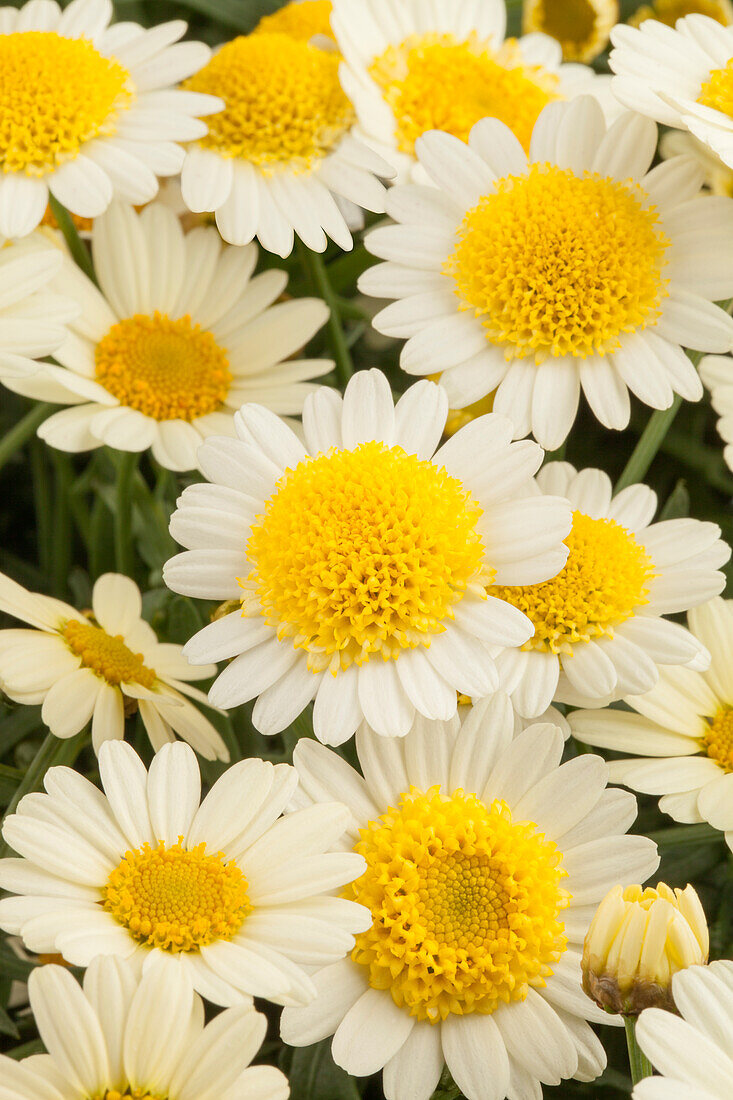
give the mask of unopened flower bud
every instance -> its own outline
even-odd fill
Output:
[[[654,1006],[674,1010],[670,981],[675,972],[690,966],[707,962],[709,947],[707,923],[700,901],[692,886],[673,890],[662,882],[654,889],[634,885],[623,888],[617,885],[606,896],[598,907],[585,939],[582,966],[583,989],[597,1004],[612,1013],[636,1016],[646,1007]]]

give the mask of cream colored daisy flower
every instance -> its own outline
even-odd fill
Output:
[[[723,26],[714,18],[694,13],[679,20],[673,29],[654,19],[648,19],[638,28],[618,24],[610,36],[614,47],[608,60],[616,76],[613,82],[613,91],[621,103],[668,126],[688,131],[710,148],[728,167],[733,167],[733,26]]]
[[[688,612],[690,632],[711,652],[711,664],[704,673],[680,667],[661,669],[658,684],[644,695],[628,695],[624,700],[633,711],[578,711],[569,716],[571,728],[581,740],[597,747],[635,755],[610,763],[611,779],[644,793],[660,797],[659,808],[675,820],[691,824],[706,822],[723,831],[729,847],[733,850],[733,601],[717,598]]]
[[[733,961],[717,960],[706,966],[695,966],[674,975],[672,989],[678,1014],[655,1008],[646,1009],[637,1022],[636,1034],[639,1045],[661,1075],[643,1079],[633,1089],[633,1100],[713,1100],[729,1100],[733,1073],[733,1032],[730,1025],[733,1012]]]
[[[190,700],[207,705],[207,696],[189,683],[215,675],[216,665],[192,667],[178,645],[158,642],[156,634],[142,616],[142,599],[136,584],[124,575],[107,573],[94,582],[91,610],[83,613],[58,600],[28,590],[0,573],[0,610],[30,625],[33,629],[15,628],[0,630],[0,688],[17,703],[42,706],[41,718],[57,738],[73,737],[91,721],[93,747],[98,752],[104,741],[125,737],[125,717],[138,709],[153,747],[157,749],[180,736],[207,759],[229,760],[229,753],[218,731]]]
[[[656,684],[661,666],[682,664],[705,665],[710,659],[704,644],[665,616],[689,609],[722,591],[726,579],[720,569],[729,559],[731,550],[721,539],[719,526],[690,519],[675,519],[653,524],[657,495],[643,483],[630,486],[613,497],[610,479],[602,470],[588,468],[579,472],[567,462],[548,463],[536,477],[542,491],[567,497],[573,509],[573,527],[566,541],[570,552],[564,569],[554,578],[532,587],[492,587],[488,591],[523,611],[534,622],[535,634],[521,649],[508,650],[497,658],[501,680],[520,714],[529,717],[542,713],[552,700],[576,705],[600,707],[621,696],[646,692]]]
[[[518,437],[532,432],[543,447],[556,448],[566,438],[575,420],[581,389],[595,415],[606,428],[624,429],[630,417],[629,390],[652,408],[669,408],[676,394],[697,401],[703,392],[699,378],[682,347],[723,352],[733,347],[733,321],[714,301],[733,296],[733,199],[698,197],[703,175],[694,159],[678,157],[649,171],[657,143],[656,125],[638,115],[625,114],[607,129],[596,101],[582,96],[570,103],[547,106],[534,127],[529,159],[504,124],[487,118],[473,128],[468,145],[445,133],[427,133],[418,143],[418,158],[435,187],[399,186],[390,190],[386,209],[398,224],[375,229],[365,238],[369,251],[387,262],[369,269],[358,283],[364,294],[398,300],[373,318],[379,332],[406,339],[400,365],[408,374],[440,374],[452,408],[463,408],[495,389],[493,409],[513,419]]]
[[[609,40],[611,30],[619,18],[619,0],[526,0],[522,9],[522,28],[524,33],[543,32],[558,41],[561,45],[564,59],[568,61],[591,62],[604,50]]]
[[[67,338],[68,324],[79,313],[79,305],[67,294],[55,293],[52,289],[53,280],[62,266],[62,255],[39,234],[18,244],[4,247],[0,238],[0,380],[24,378],[38,371],[40,365],[36,361],[54,353]]]
[[[426,381],[410,388],[395,406],[386,376],[373,369],[355,374],[342,397],[325,386],[306,400],[303,417],[305,445],[276,417],[257,405],[244,406],[235,417],[237,440],[210,439],[198,453],[202,470],[212,484],[187,487],[171,520],[171,535],[188,550],[167,562],[163,575],[169,588],[198,598],[241,601],[242,607],[197,633],[183,650],[192,662],[234,658],[211,688],[210,701],[230,707],[257,698],[252,718],[257,729],[270,735],[286,728],[313,699],[315,736],[336,745],[350,738],[363,719],[384,736],[405,736],[417,715],[446,720],[456,713],[457,692],[481,698],[499,686],[490,647],[522,645],[531,635],[532,623],[506,601],[486,595],[487,584],[526,584],[555,575],[566,560],[570,510],[564,498],[534,496],[531,480],[541,460],[541,449],[529,441],[511,445],[512,423],[492,414],[476,419],[437,450],[448,412],[444,389]]]
[[[506,16],[504,0],[444,0],[436,4],[391,0],[334,0],[332,24],[343,59],[341,82],[356,111],[359,127],[356,133],[396,169],[400,180],[408,179],[416,167],[416,142],[426,131],[442,130],[466,141],[473,125],[484,117],[496,117],[506,124],[527,149],[533,127],[545,104],[586,92],[597,94],[611,113],[619,110],[610,93],[610,82],[583,65],[562,65],[561,44],[546,35],[535,33],[505,40]]]
[[[598,902],[616,881],[644,880],[659,864],[655,845],[645,837],[624,835],[637,813],[634,797],[606,789],[607,767],[597,756],[583,755],[561,766],[563,736],[555,726],[533,725],[515,737],[512,709],[505,695],[478,704],[463,722],[418,729],[402,740],[385,740],[362,728],[355,739],[362,776],[331,750],[303,738],[296,747],[293,759],[301,779],[294,803],[303,807],[339,794],[351,811],[348,830],[338,847],[362,854],[368,868],[348,894],[371,910],[374,923],[358,936],[351,956],[313,975],[318,997],[307,1008],[285,1008],[280,1026],[285,1043],[303,1047],[332,1035],[334,1061],[356,1077],[383,1070],[386,1100],[428,1100],[437,1086],[445,1062],[466,1100],[489,1100],[540,1095],[540,1082],[553,1086],[568,1078],[592,1081],[605,1067],[604,1049],[586,1021],[615,1023],[583,994],[580,984],[582,942]]]
[[[654,19],[670,27],[675,27],[678,20],[691,14],[701,14],[709,17],[721,24],[726,25],[733,23],[733,3],[729,0],[652,0],[652,4],[642,4],[626,21],[630,26],[639,27],[646,19]]]
[[[73,406],[48,418],[38,432],[53,447],[77,453],[106,445],[124,451],[142,451],[150,447],[154,458],[168,469],[179,471],[195,469],[200,442],[210,434],[233,434],[232,413],[245,401],[256,401],[280,414],[300,414],[306,395],[316,388],[310,380],[332,370],[332,361],[293,358],[327,320],[329,310],[321,299],[304,298],[275,303],[287,286],[287,274],[276,268],[251,277],[258,259],[255,244],[237,250],[223,246],[215,227],[199,227],[185,233],[171,208],[155,202],[137,215],[131,207],[115,204],[93,224],[92,245],[100,290],[67,257],[54,285],[78,302],[81,316],[70,324],[68,339],[53,353],[60,366],[44,365],[33,378],[7,382],[15,391],[39,400]]]
[[[0,234],[19,238],[31,232],[43,219],[50,193],[73,214],[93,219],[106,209],[114,197],[136,204],[152,200],[158,189],[157,177],[177,174],[184,160],[180,143],[203,137],[208,127],[198,116],[218,111],[221,101],[209,95],[195,95],[175,89],[176,84],[206,63],[211,51],[200,42],[178,42],[188,27],[179,19],[147,30],[130,21],[109,27],[113,12],[111,0],[73,0],[62,10],[56,0],[31,0],[20,8],[5,7],[0,10],[0,70],[4,74],[0,91]]]
[[[226,1100],[286,1100],[289,1093],[287,1078],[272,1066],[249,1066],[264,1041],[267,1019],[246,1001],[219,1014],[217,1018],[204,1026],[204,1007],[183,967],[164,965],[161,959],[140,978],[137,967],[119,958],[99,956],[90,963],[81,987],[65,968],[51,964],[35,968],[29,979],[31,1006],[46,1053],[16,1060],[0,1054],[0,1073],[4,1094],[19,1100],[123,1100],[152,1100],[163,1095],[169,1100],[207,1100],[212,1096]]]
[[[16,895],[0,901],[0,928],[20,936],[31,951],[60,952],[71,965],[87,966],[97,954],[133,958],[147,970],[160,957],[184,970],[200,995],[218,1005],[235,1005],[255,994],[280,1004],[305,1004],[317,994],[308,972],[344,957],[367,922],[362,906],[333,894],[363,872],[364,859],[356,853],[331,852],[350,820],[346,807],[336,801],[279,818],[293,796],[299,778],[292,767],[251,758],[230,766],[200,804],[200,772],[193,749],[179,742],[164,746],[155,756],[148,772],[134,750],[124,742],[108,741],[99,750],[99,767],[104,795],[87,779],[66,766],[49,769],[44,780],[46,794],[26,796],[3,824],[3,838],[22,858],[0,859],[0,886]]]
[[[706,356],[700,363],[700,374],[704,384],[710,392],[713,407],[720,417],[717,423],[717,430],[726,445],[723,450],[723,457],[729,468],[733,471],[733,359],[728,356]]]

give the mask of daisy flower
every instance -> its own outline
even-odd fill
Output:
[[[104,796],[90,781],[68,767],[51,768],[44,779],[46,794],[27,795],[3,824],[3,838],[22,858],[0,859],[0,886],[18,896],[0,900],[0,928],[20,936],[32,952],[60,952],[71,965],[87,966],[97,954],[136,959],[146,971],[157,959],[175,960],[203,998],[224,1007],[258,995],[278,1003],[307,1003],[317,993],[307,972],[341,959],[354,945],[354,935],[368,923],[362,906],[332,894],[363,872],[364,858],[353,852],[329,852],[345,830],[350,814],[338,800],[279,818],[293,796],[299,778],[292,767],[251,758],[230,766],[200,804],[200,771],[192,748],[179,742],[164,746],[155,756],[148,772],[134,750],[124,742],[108,741],[99,750],[99,767]]]
[[[71,297],[52,292],[51,285],[62,265],[62,254],[39,235],[37,239],[5,247],[0,239],[0,380],[23,378],[39,370],[37,360],[54,353],[67,337],[67,325],[78,313],[79,307]]]
[[[342,85],[353,104],[360,124],[357,133],[395,168],[400,179],[409,178],[416,166],[416,142],[426,131],[442,130],[466,141],[473,125],[484,117],[496,117],[506,124],[524,147],[528,148],[533,127],[545,104],[590,90],[610,100],[605,80],[583,65],[562,65],[561,44],[543,33],[505,40],[506,16],[504,0],[444,0],[439,4],[405,3],[401,0],[368,0],[334,0],[332,25],[344,62],[340,71]]]
[[[231,244],[244,245],[256,236],[264,248],[285,258],[292,252],[295,235],[312,251],[324,252],[329,237],[345,250],[354,244],[338,200],[346,199],[370,211],[384,211],[384,187],[376,176],[390,177],[393,171],[378,155],[351,136],[355,113],[338,80],[339,57],[332,48],[320,49],[318,44],[282,31],[276,32],[264,31],[235,39],[223,46],[203,69],[185,83],[186,90],[219,97],[225,108],[210,118],[208,134],[188,146],[181,176],[182,196],[193,212],[213,211],[222,237]]]
[[[683,1100],[694,1096],[695,1100],[728,1100],[733,1069],[733,1034],[730,1023],[733,1012],[733,962],[719,959],[706,966],[695,966],[675,974],[673,981],[673,994],[679,1015],[656,1008],[647,1009],[639,1018],[636,1028],[636,1037],[641,1048],[662,1076],[645,1078],[634,1087],[633,1100]]]
[[[491,413],[474,421],[437,450],[448,412],[444,389],[426,381],[408,390],[395,407],[386,377],[375,369],[355,374],[342,397],[326,386],[307,399],[303,415],[305,445],[277,417],[256,405],[244,406],[234,419],[238,439],[209,439],[198,452],[201,469],[212,484],[185,488],[171,522],[171,535],[188,550],[167,562],[163,578],[172,590],[205,599],[240,599],[242,607],[195,634],[183,651],[192,662],[235,658],[214,683],[209,699],[219,706],[235,706],[257,697],[252,719],[257,729],[269,735],[283,730],[315,697],[314,728],[319,740],[338,745],[350,737],[364,718],[380,735],[403,736],[418,713],[429,719],[448,719],[457,711],[457,692],[480,699],[499,686],[490,647],[520,645],[529,638],[533,624],[508,602],[485,594],[491,582],[526,584],[555,575],[566,559],[570,511],[566,500],[534,495],[531,480],[541,460],[541,450],[529,441],[511,445],[512,423]]]
[[[522,7],[522,28],[524,33],[543,32],[558,41],[562,48],[563,57],[569,61],[589,62],[595,59],[605,48],[609,40],[611,30],[619,18],[619,0],[572,0],[529,0]]]
[[[723,450],[723,457],[729,468],[733,471],[733,358],[726,356],[705,356],[700,364],[700,375],[705,386],[710,391],[713,408],[719,415],[717,426],[718,433],[726,444]]]
[[[616,75],[613,81],[613,91],[621,103],[668,126],[688,131],[710,148],[728,167],[733,167],[733,28],[705,15],[694,14],[678,20],[674,29],[654,19],[647,19],[639,28],[617,25],[611,36],[614,47],[608,62]]]
[[[217,666],[191,667],[177,644],[159,643],[150,625],[143,619],[141,593],[133,581],[124,575],[107,573],[94,582],[91,610],[84,613],[56,599],[32,592],[0,573],[0,610],[30,625],[33,629],[12,628],[0,630],[0,687],[13,701],[28,705],[42,704],[41,718],[56,737],[69,738],[81,731],[91,719],[93,747],[98,753],[105,740],[124,738],[125,717],[138,709],[153,747],[158,749],[179,735],[207,759],[229,760],[229,753],[218,731],[188,699],[207,704],[207,697],[188,682],[214,676]]]
[[[246,1002],[225,1010],[204,1026],[204,1007],[184,969],[159,962],[140,977],[136,967],[119,958],[97,957],[90,963],[81,987],[65,968],[51,964],[35,968],[29,979],[31,1006],[47,1054],[15,1060],[0,1054],[0,1072],[4,1090],[18,1100],[60,1100],[82,1100],[164,1096],[169,1100],[204,1100],[213,1095],[226,1100],[286,1100],[289,1093],[287,1078],[272,1066],[250,1066],[265,1037],[267,1019]]]
[[[725,165],[710,149],[691,134],[683,131],[667,130],[661,135],[659,147],[660,156],[664,159],[683,154],[693,156],[698,162],[703,173],[705,188],[714,194],[733,197],[733,169]]]
[[[691,158],[675,158],[648,171],[656,149],[656,125],[638,115],[624,114],[607,130],[597,103],[587,96],[566,104],[551,104],[542,113],[534,129],[529,159],[505,125],[487,118],[473,128],[468,145],[446,133],[427,133],[418,143],[418,158],[435,186],[394,187],[388,196],[387,211],[398,224],[375,229],[365,238],[369,250],[384,261],[361,276],[360,290],[376,297],[398,299],[373,318],[378,332],[407,339],[400,362],[407,374],[440,374],[452,408],[462,408],[495,389],[494,410],[513,419],[518,437],[532,432],[543,447],[557,448],[573,427],[581,388],[594,414],[606,428],[625,428],[630,416],[629,390],[654,409],[671,406],[675,393],[694,401],[703,394],[699,377],[680,345],[721,353],[733,347],[733,320],[712,301],[733,296],[733,200],[698,196],[703,177]]]
[[[65,451],[87,451],[105,444],[123,451],[142,451],[150,447],[155,460],[174,472],[195,469],[201,440],[211,434],[232,434],[232,413],[244,402],[254,400],[281,414],[300,414],[305,396],[316,387],[308,380],[331,371],[330,360],[292,359],[326,321],[329,310],[320,298],[293,299],[273,305],[287,287],[287,273],[275,268],[251,278],[258,257],[255,244],[238,250],[223,246],[215,227],[198,227],[185,234],[172,209],[156,202],[137,214],[131,207],[115,204],[93,224],[92,245],[100,290],[67,257],[56,284],[78,303],[81,315],[69,325],[69,336],[53,355],[62,366],[44,365],[32,379],[8,383],[15,391],[42,401],[71,405],[46,420],[38,432],[48,444]]]
[[[613,497],[610,479],[602,470],[589,468],[578,472],[570,463],[552,462],[541,469],[536,482],[543,491],[568,497],[573,510],[573,526],[566,542],[570,552],[564,569],[552,580],[526,587],[492,587],[488,591],[524,612],[535,625],[534,635],[521,649],[507,650],[496,659],[502,680],[520,714],[531,717],[542,712],[552,700],[583,706],[601,706],[624,695],[644,693],[656,684],[661,665],[704,664],[710,659],[703,642],[663,616],[681,612],[712,597],[724,589],[725,577],[718,569],[729,560],[731,549],[721,540],[718,525],[685,518],[652,523],[657,504],[656,494],[644,484],[631,485]]]
[[[145,203],[156,195],[157,177],[177,174],[183,162],[183,149],[179,143],[203,137],[208,127],[199,117],[220,109],[220,99],[176,90],[175,85],[207,62],[210,49],[200,42],[178,42],[188,27],[179,19],[146,30],[131,21],[108,27],[113,11],[111,0],[73,0],[62,10],[56,0],[31,0],[20,8],[5,7],[0,10],[0,69],[4,75],[0,92],[0,232],[8,237],[23,237],[41,223],[51,194],[74,215],[94,218],[108,207],[114,195],[130,203]]]
[[[586,1021],[611,1022],[581,991],[582,942],[598,902],[616,881],[648,877],[659,863],[655,845],[645,837],[624,835],[636,814],[635,799],[605,789],[607,768],[599,757],[586,754],[560,766],[564,741],[559,729],[535,724],[514,738],[512,708],[500,693],[475,707],[460,727],[441,726],[387,741],[362,728],[355,741],[363,778],[338,755],[313,741],[300,740],[293,756],[301,780],[295,799],[297,806],[316,805],[337,791],[350,808],[350,824],[340,846],[362,854],[368,868],[348,894],[370,909],[374,922],[358,936],[351,956],[313,975],[318,995],[308,1007],[286,1008],[280,1022],[284,1042],[301,1047],[333,1035],[333,1060],[355,1077],[383,1070],[387,1100],[429,1100],[445,1063],[466,1100],[489,1100],[540,1095],[540,1082],[555,1086],[565,1077],[592,1081],[606,1064],[603,1048]]]
[[[626,21],[630,26],[639,27],[646,19],[654,19],[670,27],[675,27],[678,20],[691,14],[701,14],[707,16],[721,24],[726,25],[733,23],[733,5],[730,0],[653,0],[652,4],[642,4]]]
[[[614,761],[609,765],[612,780],[646,794],[660,796],[659,808],[677,821],[690,824],[705,822],[725,832],[725,840],[733,851],[733,602],[718,597],[688,613],[688,624],[694,636],[711,653],[711,664],[704,673],[684,668],[661,669],[658,684],[649,692],[624,698],[633,711],[577,711],[568,717],[574,734],[588,744],[622,753],[633,753],[635,757]]]

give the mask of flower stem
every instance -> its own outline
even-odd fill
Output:
[[[653,1072],[653,1067],[640,1048],[636,1038],[636,1018],[629,1016],[624,1016],[624,1021],[632,1082],[635,1085],[644,1078],[652,1076]]]
[[[353,365],[349,349],[343,329],[342,320],[338,297],[333,291],[322,256],[301,245],[300,254],[303,266],[309,281],[317,293],[321,296],[328,306],[330,311],[328,323],[330,342],[336,365],[336,372],[341,385],[345,386],[353,373]]]
[[[42,403],[33,406],[29,412],[10,429],[0,441],[0,470],[13,456],[35,433],[40,424],[55,410],[53,405]]]
[[[70,765],[75,761],[88,735],[83,731],[73,737],[66,739],[59,738],[49,732],[44,739],[29,766],[23,779],[16,790],[7,808],[4,819],[14,812],[22,798],[27,794],[36,791],[41,787],[44,776],[50,767],[63,764]],[[5,856],[11,850],[4,840],[0,840],[0,856]]]
[[[139,457],[136,452],[120,452],[117,470],[114,539],[116,570],[131,577],[133,571],[132,552],[132,490]]]
[[[56,200],[52,194],[49,198],[51,211],[65,240],[74,261],[93,283],[98,287],[98,284],[89,250],[81,238],[70,214],[65,207]]]

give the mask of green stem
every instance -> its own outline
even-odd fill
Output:
[[[650,467],[662,443],[682,404],[682,398],[676,394],[672,405],[667,409],[654,411],[616,484],[614,492],[617,493],[632,484],[642,481]]]
[[[114,540],[116,568],[118,572],[129,576],[133,573],[132,550],[132,490],[139,457],[136,452],[120,452],[117,470]]]
[[[53,450],[51,454],[55,472],[55,494],[53,527],[54,537],[54,550],[51,561],[53,586],[54,593],[61,598],[65,597],[71,565],[72,537],[70,494],[73,478],[70,456]]]
[[[636,1021],[634,1017],[625,1016],[624,1021],[631,1074],[633,1084],[635,1085],[645,1078],[653,1075],[653,1067],[640,1048],[636,1038]]]
[[[89,250],[81,238],[70,214],[51,194],[49,200],[51,211],[64,237],[72,257],[77,265],[97,287],[98,284]]]
[[[344,334],[338,298],[331,286],[324,262],[320,254],[315,253],[301,245],[300,252],[303,265],[311,284],[329,307],[328,327],[331,346],[335,361],[337,375],[341,385],[345,387],[353,373],[353,365],[347,341]]]
[[[86,731],[82,732],[69,739],[60,739],[49,732],[44,739],[26,772],[7,808],[4,819],[14,812],[22,798],[27,794],[36,791],[41,787],[44,776],[50,767],[63,764],[72,765],[86,740]],[[0,856],[6,856],[10,849],[4,840],[0,840]]]
[[[674,847],[690,844],[703,844],[713,842],[722,842],[724,838],[720,831],[705,823],[695,825],[681,826],[673,826],[660,830],[646,833],[647,838],[652,840],[660,847]]]
[[[0,441],[0,470],[22,446],[33,436],[40,425],[54,410],[54,406],[45,403],[41,403],[33,406],[29,412],[8,431]]]
[[[50,494],[49,488],[50,478],[48,473],[47,456],[49,450],[40,439],[33,439],[29,447],[36,523],[37,558],[40,570],[45,577],[49,576],[53,557],[53,537]]]

